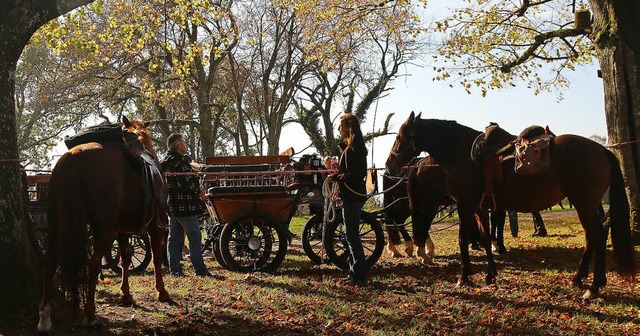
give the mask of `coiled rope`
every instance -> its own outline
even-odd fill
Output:
[[[333,222],[336,217],[336,202],[339,196],[339,186],[337,182],[332,180],[331,178],[327,177],[324,181],[322,187],[322,194],[325,200],[324,215],[324,220],[325,224],[329,222]]]

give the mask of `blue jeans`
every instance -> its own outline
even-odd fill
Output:
[[[198,219],[198,215],[189,215],[191,216],[169,218],[170,224],[167,246],[168,257],[169,261],[169,269],[171,273],[182,273],[181,258],[182,260],[182,249],[184,245],[184,240],[185,232],[189,242],[189,247],[190,257],[194,270],[197,275],[205,275],[208,271],[203,259],[201,248],[202,235],[200,229]]]
[[[356,280],[366,281],[368,270],[367,263],[359,233],[360,219],[361,210],[364,204],[364,201],[357,201],[355,202],[345,203],[342,210],[345,227],[347,241],[351,256],[349,260],[350,274],[353,279]]]

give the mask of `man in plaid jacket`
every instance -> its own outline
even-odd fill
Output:
[[[200,189],[198,178],[194,176],[181,175],[181,176],[167,176],[168,203],[171,213],[169,217],[170,221],[170,226],[167,246],[170,274],[178,276],[184,276],[181,263],[185,233],[189,241],[190,258],[196,275],[201,276],[212,276],[207,269],[202,256],[201,247],[202,236],[200,230],[198,217],[202,210],[202,193]],[[178,133],[173,133],[167,139],[168,150],[161,162],[162,172],[193,172],[190,163],[191,159],[187,155],[187,144],[183,136]]]

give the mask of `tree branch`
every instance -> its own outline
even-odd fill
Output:
[[[549,32],[538,35],[534,38],[534,42],[521,56],[517,58],[513,61],[503,65],[499,68],[502,73],[509,73],[511,69],[527,61],[534,56],[539,47],[547,42],[552,39],[557,38],[563,38],[583,35],[589,32],[585,29],[581,29],[576,28],[572,29],[562,29]]]

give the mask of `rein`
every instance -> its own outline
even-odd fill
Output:
[[[398,177],[398,181],[394,185],[387,189],[376,193],[367,194],[363,194],[358,192],[354,190],[346,183],[344,183],[345,187],[350,191],[356,195],[369,198],[375,196],[381,195],[394,189],[404,182],[407,178],[405,177]]]
[[[453,216],[453,212],[457,210],[457,206],[456,209],[454,209],[450,210],[448,214],[445,216],[436,221],[432,222],[432,226],[434,224],[437,224],[443,221],[448,218]],[[450,228],[456,225],[458,225],[458,223],[456,222],[446,227],[435,230],[430,230],[430,232],[440,232]],[[445,205],[438,210],[438,212],[443,211],[446,207]]]

